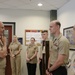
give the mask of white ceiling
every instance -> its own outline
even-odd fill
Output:
[[[47,10],[47,11],[60,8],[61,7],[65,4],[71,0],[0,0],[0,8],[4,8],[15,9],[25,9],[38,10]],[[37,5],[38,3],[42,3],[44,5],[42,7],[38,7]]]

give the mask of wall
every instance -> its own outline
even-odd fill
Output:
[[[15,22],[16,24],[16,35],[19,37],[23,37],[23,49],[21,53],[22,61],[22,65],[21,72],[22,70],[22,75],[27,75],[26,63],[25,58],[26,49],[25,42],[25,29],[32,29],[41,30],[45,30],[43,29],[48,30],[49,29],[50,17],[50,12],[44,11],[38,11],[24,10],[9,9],[0,9],[0,21],[7,22]],[[39,70],[37,66],[37,74],[39,75]]]
[[[75,7],[74,9],[75,5],[75,0],[73,0],[69,1],[69,2],[59,9],[58,8],[57,17],[58,15],[58,20],[61,22],[62,26],[61,32],[63,29],[63,28],[68,27],[75,25],[75,19],[74,21],[75,17]]]
[[[63,33],[63,28],[68,27],[75,25],[75,0],[72,0],[70,1],[62,7],[59,9],[58,8],[58,13],[57,11],[58,15],[57,13],[58,19],[61,23],[62,25],[61,30]],[[68,75],[74,75],[73,69],[71,68],[69,69],[68,70]],[[73,53],[75,52],[71,51],[70,51],[70,59],[72,54]]]

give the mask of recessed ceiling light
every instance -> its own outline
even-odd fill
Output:
[[[44,4],[40,3],[39,2],[38,6],[42,6]]]

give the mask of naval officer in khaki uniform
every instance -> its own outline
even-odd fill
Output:
[[[30,40],[31,42],[28,46],[26,52],[26,57],[27,65],[28,75],[36,75],[36,69],[37,63],[37,59],[38,47],[35,43],[35,38],[33,37],[32,36]]]
[[[0,22],[0,75],[5,75],[6,60],[7,50],[6,43],[6,39],[3,35],[4,30],[4,26],[2,22]]]
[[[48,68],[46,71],[46,74],[49,75],[67,75],[66,63],[67,64],[68,63],[69,53],[69,43],[68,39],[61,34],[60,29],[61,25],[59,21],[55,20],[51,22],[50,25],[50,32],[53,36],[52,43],[53,41],[53,45],[50,51],[50,55],[49,59]]]
[[[47,64],[46,61],[47,60],[46,58],[47,54],[46,56],[46,49],[45,51],[46,44],[45,46],[46,41],[49,41],[49,49],[50,49],[51,45],[51,41],[48,37],[48,31],[47,30],[43,30],[41,36],[42,34],[42,40],[40,50],[39,63],[40,71],[40,75],[45,75],[46,65]],[[47,53],[49,53],[48,51]],[[50,51],[50,50],[49,50],[49,51]]]
[[[10,55],[11,63],[12,75],[21,75],[21,53],[20,55],[22,48],[22,47],[20,43],[17,38],[17,36],[13,36],[13,40],[10,44],[9,47],[10,51]]]

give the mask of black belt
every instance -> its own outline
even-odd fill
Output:
[[[50,68],[52,65],[54,64],[50,64]],[[62,67],[67,67],[65,66],[59,66]]]

